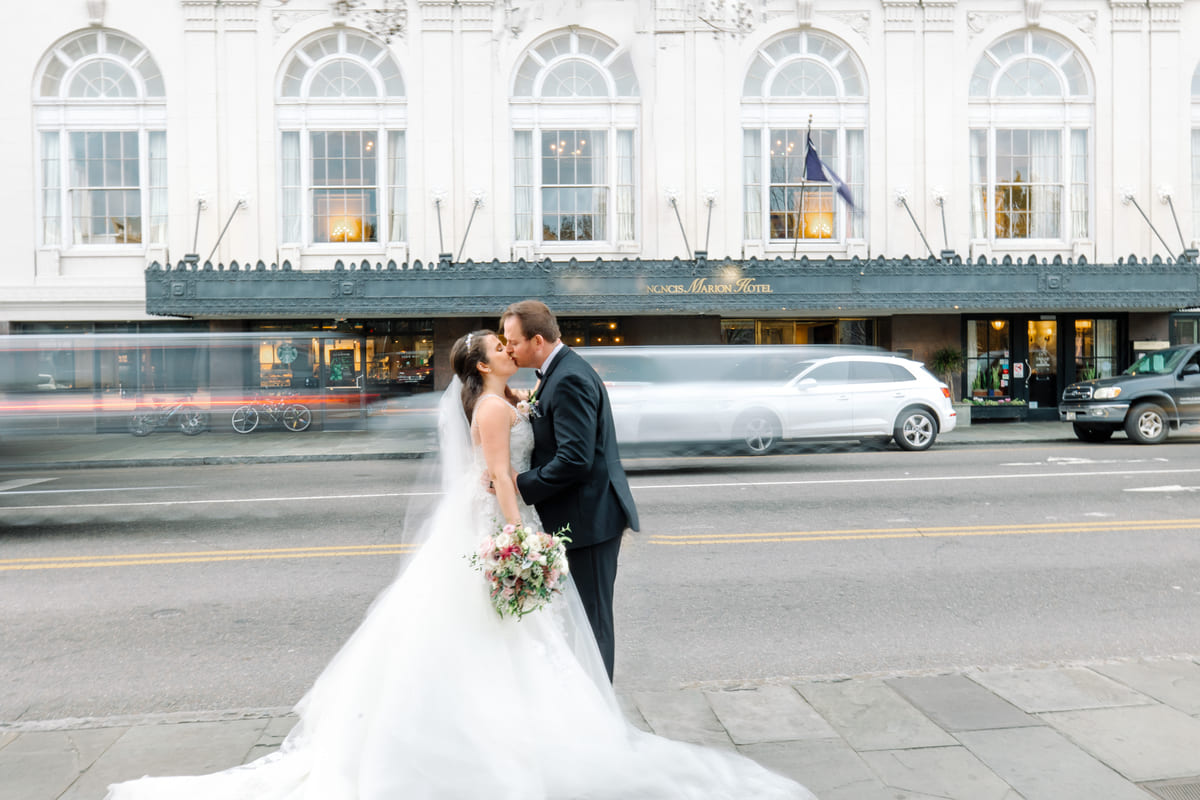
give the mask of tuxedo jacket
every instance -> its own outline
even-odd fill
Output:
[[[564,346],[545,371],[535,395],[531,418],[534,440],[530,469],[518,475],[517,484],[522,500],[535,506],[546,531],[552,533],[569,524],[570,548],[595,545],[621,535],[627,527],[638,531],[638,520],[633,497],[620,461],[609,397],[602,381],[593,368],[579,355]]]

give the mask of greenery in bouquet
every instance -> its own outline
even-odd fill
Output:
[[[540,608],[562,591],[562,585],[569,572],[565,544],[571,540],[565,534],[569,532],[569,525],[554,534],[534,530],[523,525],[506,524],[495,534],[484,538],[474,554],[469,557],[472,566],[483,573],[489,585],[490,598],[499,615],[520,618]]]

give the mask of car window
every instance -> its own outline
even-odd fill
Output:
[[[1166,374],[1172,372],[1185,356],[1188,350],[1165,350],[1148,353],[1140,358],[1132,365],[1123,373],[1129,375],[1146,374]]]
[[[815,380],[820,384],[836,384],[849,382],[849,362],[833,362],[820,365],[803,375],[804,380],[810,378]]]
[[[900,365],[885,362],[865,361],[851,362],[850,377],[853,382],[870,382],[875,383],[913,381],[913,375]]]
[[[637,357],[615,357],[600,355],[590,355],[586,358],[604,382],[646,382],[652,379],[652,371],[648,359]]]

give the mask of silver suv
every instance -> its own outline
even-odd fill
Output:
[[[626,348],[580,349],[607,382],[619,439],[622,445],[702,444],[733,447],[752,454],[767,454],[784,441],[806,442],[852,440],[883,444],[894,440],[902,450],[928,450],[940,433],[954,430],[956,419],[948,387],[917,362],[871,348],[795,347]]]

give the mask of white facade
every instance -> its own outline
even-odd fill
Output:
[[[146,319],[143,270],[151,261],[178,261],[190,252],[217,262],[289,262],[302,269],[329,269],[337,261],[509,259],[678,258],[704,248],[714,257],[922,256],[926,249],[899,198],[904,198],[935,252],[947,246],[964,256],[1081,257],[1105,264],[1127,256],[1177,255],[1200,235],[1200,0],[514,0],[57,0],[48,4],[13,2],[7,10],[6,80],[0,87],[0,155],[9,190],[0,199],[16,244],[0,265],[0,331],[11,323]],[[826,185],[801,181],[809,124],[825,167],[839,173],[856,205],[853,211]],[[1138,202],[1168,244],[1164,247],[1126,197]]]

